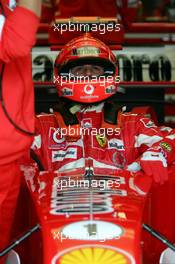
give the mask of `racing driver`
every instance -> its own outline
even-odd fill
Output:
[[[108,47],[103,43],[89,34],[84,34],[83,36],[76,38],[71,41],[62,49],[55,62],[55,74],[54,79],[59,95],[59,101],[57,106],[57,110],[50,114],[42,114],[36,117],[36,128],[37,134],[32,146],[33,151],[42,164],[43,170],[54,171],[65,173],[66,171],[80,173],[86,173],[90,167],[95,175],[114,175],[120,169],[126,169],[130,171],[142,171],[157,183],[163,184],[168,178],[168,166],[172,163],[175,146],[174,140],[175,136],[173,130],[168,133],[163,133],[160,128],[155,125],[153,121],[144,115],[137,114],[133,112],[126,112],[124,107],[115,100],[115,94],[119,91],[118,84],[119,80],[117,59]],[[140,188],[140,192],[144,192],[144,188]]]

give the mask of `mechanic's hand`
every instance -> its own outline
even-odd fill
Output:
[[[129,165],[127,169],[130,171],[139,171],[140,169],[143,170],[146,175],[151,176],[156,183],[158,183],[163,184],[167,179],[168,181],[168,174],[167,163],[166,159],[163,154],[159,151],[155,149],[149,149],[149,151],[144,152],[141,157],[136,160],[136,161]]]

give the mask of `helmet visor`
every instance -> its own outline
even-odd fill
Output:
[[[82,58],[78,59],[70,61],[69,62],[58,69],[60,75],[72,75],[72,77],[74,77],[85,76],[85,77],[89,76],[89,78],[94,77],[99,77],[104,76],[106,77],[111,75],[112,77],[115,73],[115,65],[110,62],[110,61],[100,58]]]

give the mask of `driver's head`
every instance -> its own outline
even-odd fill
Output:
[[[100,76],[104,75],[104,67],[99,65],[93,64],[85,64],[81,66],[80,65],[72,67],[70,70],[70,73],[74,76],[88,76],[92,78],[94,76]]]
[[[82,37],[76,38],[71,41],[62,49],[55,62],[55,83],[58,90],[59,96],[64,97],[73,101],[85,103],[91,103],[103,101],[115,93],[117,89],[116,78],[118,74],[118,68],[115,56],[108,47],[102,42],[97,39],[93,38],[90,34],[84,34]]]

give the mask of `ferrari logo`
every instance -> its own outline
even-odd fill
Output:
[[[96,135],[96,138],[98,143],[101,147],[105,147],[107,143],[107,138],[101,135]]]

